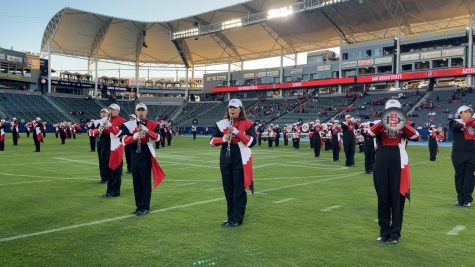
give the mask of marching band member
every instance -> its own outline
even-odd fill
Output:
[[[299,124],[295,123],[294,125],[292,138],[293,146],[295,149],[299,149],[300,142],[301,126],[300,128]]]
[[[311,122],[309,127],[308,136],[311,150],[312,149],[314,149],[314,128],[315,124],[312,122]]]
[[[340,141],[341,139],[340,135],[342,131],[342,129],[340,125],[338,120],[335,120],[331,129],[331,142],[333,154],[333,161],[339,161],[339,155],[341,147]]]
[[[249,189],[253,192],[252,153],[250,149],[256,144],[256,136],[255,129],[252,122],[247,117],[241,101],[238,99],[231,99],[228,104],[223,120],[217,122],[210,143],[213,147],[221,145],[220,162],[220,166],[222,177],[223,187],[227,203],[227,220],[222,223],[226,227],[236,227],[243,223],[246,208],[247,198],[245,189]]]
[[[91,152],[95,152],[96,150],[96,137],[90,134],[90,131],[94,129],[95,128],[94,121],[95,120],[92,120],[85,124],[85,126],[87,131],[88,138],[89,136],[90,150]]]
[[[129,114],[129,121],[128,121],[125,123],[124,124],[127,128],[130,133],[132,133],[137,127],[137,118],[135,114],[131,114],[130,116]],[[126,159],[127,169],[127,173],[132,173],[131,162],[132,153],[131,146],[125,146],[124,149],[124,151]],[[159,127],[157,122],[158,129],[159,131]]]
[[[33,123],[32,132],[33,138],[35,145],[35,152],[40,152],[40,145],[43,140],[42,131],[43,125],[41,121],[41,118],[37,117]]]
[[[368,174],[372,173],[373,171],[375,156],[374,138],[368,133],[369,129],[375,124],[371,122],[365,124],[361,134],[364,139],[364,145],[365,166],[365,173]]]
[[[0,151],[4,151],[5,143],[5,137],[6,133],[5,132],[6,126],[6,122],[3,118],[0,122]]]
[[[455,187],[457,195],[457,199],[456,206],[470,207],[473,200],[472,195],[474,188],[475,156],[475,119],[471,117],[472,110],[467,106],[464,105],[458,108],[457,113],[459,115],[459,119],[450,120],[449,127],[453,134],[454,143],[453,144],[451,157],[455,172]]]
[[[53,126],[55,129],[55,137],[58,138],[59,136],[59,132],[60,130],[58,122],[57,124],[54,124]]]
[[[67,139],[67,127],[65,122],[61,122],[63,123],[60,123],[60,131],[59,133],[61,141],[61,144],[65,144],[65,140]]]
[[[167,129],[166,125],[166,121],[162,120],[160,126],[161,126],[160,131],[160,136],[162,137],[160,141],[160,144],[162,148],[165,147],[166,138],[168,130]]]
[[[45,121],[42,122],[43,126],[42,128],[41,126],[42,135],[43,133],[43,138],[47,137],[46,136],[47,130],[47,122]]]
[[[193,140],[197,139],[196,138],[197,132],[197,128],[195,124],[193,124],[191,128],[191,131],[193,136]]]
[[[288,146],[288,133],[289,133],[288,129],[289,125],[287,124],[284,129],[283,137],[284,141],[284,145],[287,146]]]
[[[32,130],[32,124],[31,122],[27,122],[25,125],[26,132],[27,138],[29,138],[31,130]]]
[[[160,128],[158,122],[146,119],[147,113],[147,106],[142,103],[138,103],[135,109],[136,117],[133,113],[126,125],[127,128],[134,126],[130,132],[132,136],[127,135],[122,138],[126,148],[129,147],[130,155],[129,161],[133,179],[133,184],[136,208],[132,213],[137,216],[142,216],[149,213],[152,187],[151,186],[151,178],[153,173],[154,181],[154,189],[164,179],[165,175],[157,161],[155,151],[152,143],[157,142],[160,138],[159,132]]]
[[[321,148],[322,144],[322,140],[321,133],[323,129],[322,125],[320,124],[320,120],[316,120],[313,129],[313,133],[314,152],[314,156],[318,158],[319,157],[320,157]]]
[[[359,127],[359,123],[353,118],[349,114],[345,116],[345,121],[341,124],[343,136],[343,145],[346,158],[346,161],[345,166],[354,166],[355,145],[356,145],[355,135],[354,131]]]
[[[122,169],[122,162],[123,154],[121,144],[118,140],[121,136],[129,134],[128,129],[123,124],[126,120],[119,116],[120,110],[120,106],[114,103],[109,106],[110,117],[101,123],[98,129],[92,131],[93,135],[98,136],[101,142],[101,160],[102,170],[104,170],[104,174],[101,178],[101,180],[107,177],[107,192],[101,196],[107,198],[120,196]]]
[[[268,147],[271,148],[273,146],[274,136],[275,135],[274,128],[273,124],[270,124],[267,130],[267,135],[268,135],[267,139],[268,143]]]
[[[11,124],[11,129],[13,141],[13,145],[16,146],[18,145],[18,140],[20,135],[19,130],[19,120],[18,122],[17,118],[13,118]]]
[[[261,146],[262,140],[262,135],[264,131],[264,127],[260,124],[258,126],[257,135],[258,141],[258,145]]]
[[[436,157],[438,152],[438,147],[437,138],[439,134],[435,126],[436,125],[431,125],[428,132],[429,136],[429,143],[428,141],[430,156],[430,161],[436,161]]]
[[[280,140],[281,130],[279,127],[279,125],[276,125],[274,129],[275,136],[274,140],[276,148],[277,147],[279,147]]]
[[[95,130],[98,130],[99,127],[109,119],[109,109],[103,108],[100,112],[101,119],[94,120],[94,129],[91,129],[89,133],[90,135],[95,137],[97,141],[97,148],[99,165],[100,177],[99,183],[103,184],[108,182],[109,177],[107,171],[108,161],[105,157],[107,152],[102,150],[109,150],[109,147],[106,147],[107,142],[103,142],[101,138],[106,139],[108,138],[106,136],[102,137],[102,134],[95,133]]]
[[[381,243],[397,244],[400,240],[403,217],[403,212],[406,197],[409,197],[409,186],[410,182],[409,163],[408,156],[405,149],[407,143],[407,139],[418,140],[419,136],[418,132],[410,125],[413,123],[408,120],[400,132],[392,133],[387,130],[380,121],[370,128],[368,134],[375,138],[377,146],[373,175],[374,183],[378,198],[378,220],[380,228],[380,235],[376,240]],[[402,108],[399,101],[392,99],[385,104],[385,110],[393,107]]]
[[[171,144],[173,137],[173,131],[172,127],[173,127],[171,122],[170,121],[167,125],[166,131],[167,145],[170,146],[171,146]]]

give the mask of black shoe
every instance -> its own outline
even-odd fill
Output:
[[[370,174],[370,172],[368,171],[364,172],[367,174]]]
[[[389,238],[386,240],[386,244],[395,245],[399,242],[399,239],[395,238]]]
[[[471,202],[466,202],[463,206],[463,207],[467,207],[468,208],[472,207]]]
[[[462,201],[457,201],[455,204],[455,206],[460,206],[458,207],[464,206],[464,202]]]
[[[96,183],[100,184],[104,184],[108,182],[105,180],[100,180]]]
[[[148,214],[149,212],[149,210],[141,210],[137,211],[135,215],[138,216],[143,216]]]
[[[129,214],[133,215],[137,215],[138,209],[135,209],[134,211]]]
[[[232,221],[228,219],[222,222],[222,226],[226,226],[227,223]]]
[[[228,227],[237,227],[243,224],[241,223],[243,222],[235,222],[229,221],[231,222],[228,222],[223,226]]]
[[[387,237],[383,236],[379,236],[376,240],[377,242],[382,243],[387,243],[385,242],[389,239]]]
[[[107,194],[103,194],[102,197],[107,198],[118,197],[121,195],[119,194],[113,194],[105,193]]]

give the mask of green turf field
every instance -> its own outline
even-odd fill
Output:
[[[89,152],[87,136],[83,135],[77,140],[69,140],[63,145],[49,133],[40,153],[34,153],[33,142],[22,135],[19,147],[13,147],[8,133],[6,143],[6,151],[0,153],[0,266],[369,266],[470,266],[475,264],[471,255],[475,241],[475,213],[473,209],[456,207],[449,148],[442,148],[436,162],[429,162],[428,147],[408,147],[412,174],[412,202],[406,208],[401,242],[395,246],[378,244],[375,240],[379,233],[376,217],[376,198],[371,175],[364,174],[362,154],[357,154],[355,168],[343,168],[344,156],[342,152],[340,163],[331,162],[331,152],[323,152],[322,159],[314,159],[308,143],[303,143],[299,151],[290,147],[268,148],[266,143],[253,149],[256,194],[248,196],[248,205],[244,225],[233,229],[223,228],[220,224],[225,217],[225,205],[218,166],[219,148],[211,148],[204,137],[194,141],[188,137],[175,138],[171,147],[159,150],[158,157],[168,178],[152,194],[152,214],[142,217],[128,216],[134,208],[131,175],[123,175],[122,197],[110,199],[99,198],[106,186],[95,183],[98,179],[97,154]],[[466,227],[457,235],[450,231],[458,225]]]

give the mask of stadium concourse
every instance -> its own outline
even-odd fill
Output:
[[[471,248],[475,245],[473,221],[472,195],[475,185],[474,46],[474,1],[416,0],[289,0],[283,1],[253,0],[170,21],[140,21],[67,7],[55,12],[46,25],[37,54],[0,48],[0,205],[0,266],[379,266],[447,266],[470,265]],[[56,72],[52,67],[57,55],[87,62],[87,70],[80,71],[69,66]],[[162,70],[177,74],[168,78]],[[113,69],[101,69],[103,63]],[[109,76],[118,71],[119,78]]]

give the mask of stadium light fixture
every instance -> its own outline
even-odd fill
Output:
[[[286,17],[292,14],[293,14],[293,10],[292,6],[288,6],[284,7],[275,9],[272,9],[267,12],[267,19],[272,19],[280,17]]]
[[[175,32],[173,34],[173,39],[184,38],[195,36],[199,34],[199,28],[191,28],[186,30]]]
[[[242,25],[242,21],[239,17],[239,19],[234,19],[222,22],[222,26],[221,24],[223,30],[232,28],[241,27]]]

